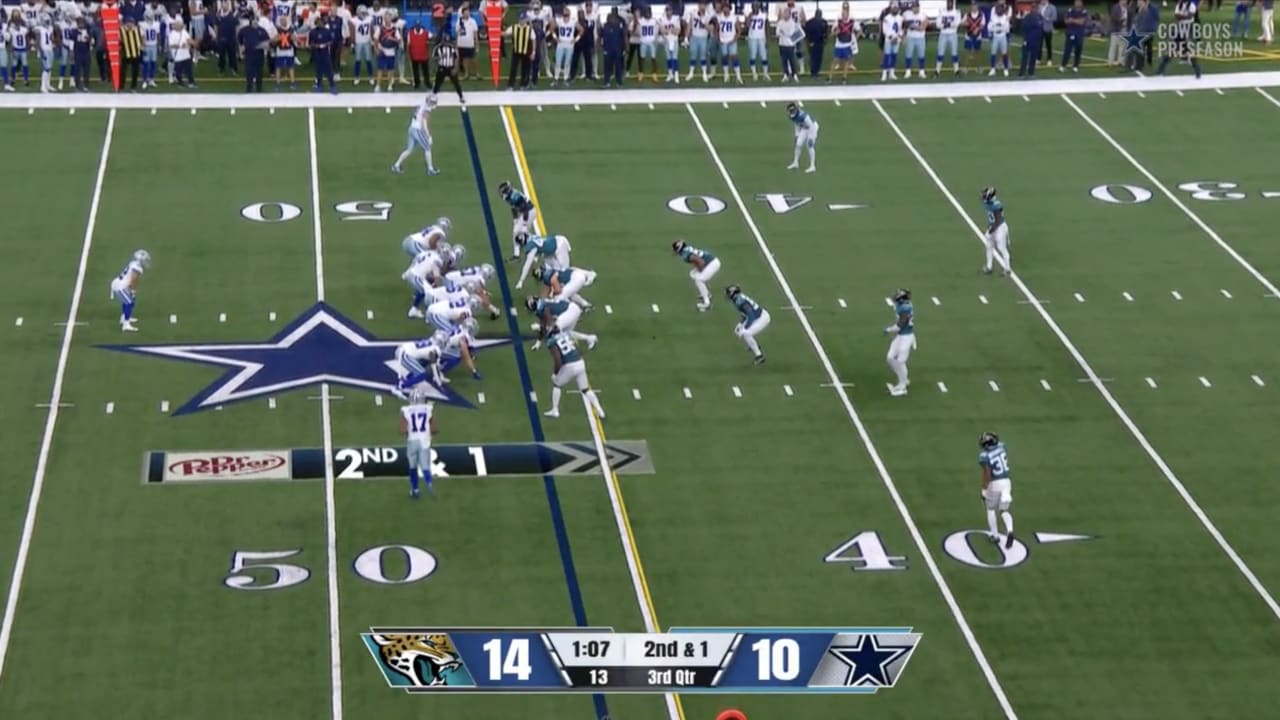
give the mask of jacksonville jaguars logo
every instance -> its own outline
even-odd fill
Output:
[[[379,340],[326,303],[317,303],[268,340],[260,342],[190,344],[186,343],[107,345],[101,348],[225,368],[223,375],[174,411],[175,416],[193,413],[219,406],[324,383],[389,394],[397,381],[395,348],[407,340]],[[472,408],[468,401],[447,387],[428,384],[432,401]],[[478,340],[472,347],[473,352],[513,342],[510,338]],[[446,372],[460,363],[457,357],[446,357],[441,368]]]
[[[388,682],[394,687],[415,688],[446,686],[474,686],[472,679],[449,635],[444,634],[394,633],[375,633],[362,634],[366,646],[374,657]]]

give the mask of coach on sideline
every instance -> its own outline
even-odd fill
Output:
[[[239,30],[237,39],[243,53],[245,65],[246,92],[262,92],[263,75],[266,58],[266,50],[271,38],[266,30],[253,20],[252,13],[246,12],[244,16],[247,24]]]

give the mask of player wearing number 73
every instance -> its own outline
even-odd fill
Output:
[[[999,511],[1007,532],[1004,542],[1004,548],[1011,548],[1015,540],[1013,528],[1013,517],[1010,510],[1012,500],[1010,470],[1006,447],[995,433],[985,431],[980,437],[980,452],[978,461],[982,471],[982,495],[986,511],[989,539],[994,543],[1000,543],[997,521],[997,511]]]
[[[412,392],[409,399],[409,404],[400,409],[400,431],[406,435],[406,454],[409,465],[410,496],[415,499],[419,497],[419,481],[425,482],[428,493],[434,498],[430,453],[431,435],[437,432],[432,403],[426,401],[427,396],[425,388],[417,387]]]

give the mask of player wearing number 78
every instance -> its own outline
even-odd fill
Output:
[[[1007,533],[1004,542],[1004,548],[1011,548],[1015,540],[1013,528],[1013,517],[1010,510],[1012,500],[1010,470],[1006,447],[995,433],[985,431],[980,437],[980,451],[978,461],[982,471],[982,496],[986,510],[989,539],[997,545],[1000,541],[997,522],[997,511],[999,511]]]
[[[437,432],[432,403],[426,401],[427,396],[425,388],[417,387],[412,392],[409,400],[410,404],[400,408],[400,431],[406,435],[406,455],[409,465],[410,496],[415,499],[419,497],[419,481],[425,482],[428,493],[434,496],[430,454],[431,435]]]

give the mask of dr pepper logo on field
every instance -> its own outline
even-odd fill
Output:
[[[273,451],[167,453],[162,481],[240,480],[289,479],[291,475],[290,453],[286,450]]]

